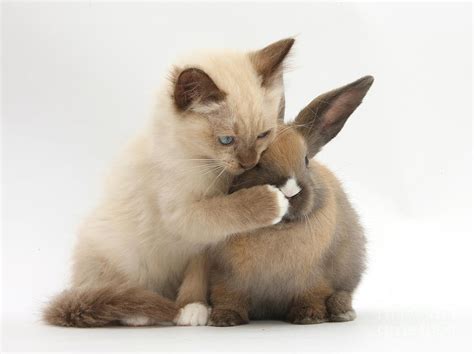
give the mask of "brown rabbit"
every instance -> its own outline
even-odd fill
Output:
[[[271,184],[280,188],[289,200],[290,206],[288,213],[280,224],[231,237],[211,251],[211,296],[212,310],[210,324],[216,326],[230,326],[248,323],[250,319],[280,319],[299,324],[309,324],[330,321],[349,321],[355,319],[356,315],[352,307],[352,293],[358,285],[365,267],[365,237],[356,214],[336,177],[325,167],[311,158],[340,131],[348,118],[359,105],[374,81],[368,76],[318,97],[302,110],[292,124],[280,126],[275,140],[263,155],[258,166],[235,178],[230,192],[263,184]]]

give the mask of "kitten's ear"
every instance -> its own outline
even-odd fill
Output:
[[[260,50],[250,53],[250,59],[259,75],[262,77],[262,86],[266,86],[270,85],[273,79],[280,76],[282,72],[282,64],[293,46],[295,39],[291,38],[287,38],[276,42]]]
[[[349,117],[362,102],[362,100],[370,88],[374,80],[373,76],[366,76],[352,83],[319,96],[315,99],[299,113],[293,124],[297,130],[299,130],[306,139],[309,151],[309,157],[313,157],[322,147],[338,134]]]
[[[206,106],[208,110],[215,104],[224,100],[226,95],[225,92],[221,91],[210,77],[203,71],[197,68],[189,68],[180,72],[175,76],[174,83],[174,92],[173,96],[175,105],[179,111],[184,111],[190,109],[206,111]]]

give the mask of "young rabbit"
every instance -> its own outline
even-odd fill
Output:
[[[302,110],[292,124],[280,126],[274,141],[262,156],[258,166],[235,178],[230,192],[263,184],[271,184],[280,188],[289,200],[290,210],[281,223],[246,234],[235,235],[211,250],[211,295],[212,311],[209,324],[216,326],[230,326],[248,323],[250,319],[281,319],[297,324],[309,324],[330,321],[349,321],[355,319],[356,315],[352,307],[352,293],[358,285],[365,267],[365,237],[356,214],[336,177],[325,167],[312,159],[319,150],[339,132],[348,118],[359,105],[373,82],[373,78],[368,76],[318,97]]]

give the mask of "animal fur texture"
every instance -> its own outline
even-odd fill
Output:
[[[318,323],[328,321],[346,321],[355,319],[355,313],[352,307],[352,294],[358,285],[365,267],[365,237],[357,215],[337,179],[329,169],[311,158],[340,131],[347,119],[362,101],[373,82],[373,77],[364,77],[348,85],[320,96],[303,109],[292,124],[280,126],[275,139],[264,154],[256,167],[235,178],[230,191],[234,193],[263,184],[271,184],[279,187],[289,200],[289,211],[280,224],[237,235],[225,240],[211,251],[211,297],[212,311],[209,323],[216,326],[229,326],[247,323],[251,319],[280,319],[299,324]]]
[[[149,125],[126,148],[111,171],[101,202],[82,225],[74,252],[72,287],[54,299],[44,311],[44,320],[53,325],[85,327],[117,324],[134,325],[148,325],[171,320],[182,325],[204,325],[207,321],[207,278],[205,274],[206,263],[202,251],[233,234],[245,232],[278,223],[287,211],[288,203],[278,188],[267,185],[257,186],[228,195],[227,191],[234,176],[254,166],[275,135],[277,123],[281,119],[284,108],[283,72],[284,62],[294,42],[292,38],[273,43],[261,50],[243,53],[233,51],[201,53],[177,63],[159,97],[154,116]],[[230,136],[233,144],[223,145],[220,138]]]

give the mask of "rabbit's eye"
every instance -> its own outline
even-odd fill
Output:
[[[309,164],[309,161],[308,156],[305,156],[305,164],[307,168]]]

